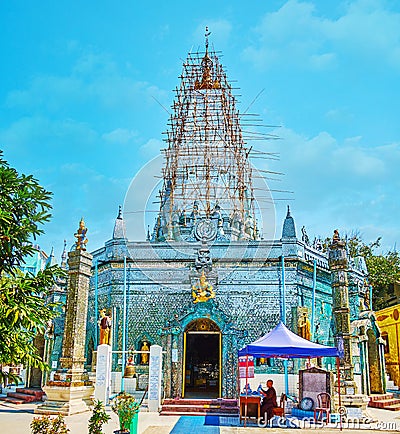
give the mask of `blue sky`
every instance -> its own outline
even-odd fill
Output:
[[[395,0],[260,1],[251,3],[240,1],[218,2],[205,0],[198,3],[154,1],[150,3],[126,1],[47,1],[16,1],[0,3],[1,40],[0,97],[0,147],[9,163],[21,172],[34,174],[45,187],[54,193],[52,222],[45,226],[46,234],[38,242],[48,252],[52,246],[60,256],[64,237],[70,246],[81,215],[88,225],[89,251],[101,246],[111,236],[114,220],[135,175],[147,162],[158,155],[173,99],[173,90],[179,83],[182,62],[191,49],[203,48],[205,25],[211,29],[210,43],[223,54],[222,61],[230,78],[240,87],[239,109],[245,110],[263,89],[249,111],[261,115],[264,123],[279,126],[268,131],[280,135],[280,141],[253,144],[258,149],[280,153],[280,161],[254,162],[256,166],[286,173],[270,188],[292,190],[294,194],[281,194],[275,205],[278,238],[288,202],[299,230],[305,224],[309,237],[330,236],[336,227],[341,233],[359,230],[367,242],[382,236],[384,250],[400,246],[399,212],[400,166],[400,3]],[[136,239],[145,239],[144,227],[138,223]],[[146,170],[147,182],[154,183],[157,174]],[[143,181],[132,184],[131,195],[140,189]]]

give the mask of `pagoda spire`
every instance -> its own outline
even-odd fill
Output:
[[[64,239],[63,251],[61,257],[61,267],[62,269],[66,269],[67,267],[67,252],[66,248],[67,244],[67,241]]]
[[[211,33],[208,28],[208,26],[206,26],[205,29],[205,40],[206,54],[207,56],[208,52],[209,41],[208,37],[212,34]]]
[[[125,225],[122,215],[122,206],[120,205],[118,209],[118,213],[117,217],[115,221],[112,239],[117,239],[126,238],[126,234]]]
[[[179,241],[211,241],[215,239],[236,240],[244,240],[257,239],[255,208],[251,166],[248,158],[250,151],[245,145],[241,124],[241,117],[236,107],[236,100],[226,74],[214,50],[210,50],[209,41],[210,32],[206,26],[205,37],[205,52],[190,53],[184,63],[180,86],[177,90],[166,138],[167,146],[164,150],[165,164],[162,171],[163,179],[163,187],[160,191],[160,211],[153,234],[152,241],[174,240]]]

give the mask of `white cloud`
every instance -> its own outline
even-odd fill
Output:
[[[79,142],[84,137],[86,146],[93,145],[98,137],[97,132],[92,129],[88,124],[70,119],[57,120],[53,120],[43,116],[34,116],[30,117],[23,117],[7,126],[8,127],[0,131],[0,141],[8,146],[26,148],[37,148],[38,153],[44,151],[49,145],[53,147],[60,143],[64,144],[67,142]]]
[[[255,161],[257,167],[272,170],[282,170],[285,174],[279,183],[267,181],[271,188],[294,191],[293,195],[286,193],[273,193],[275,199],[288,198],[287,202],[276,201],[278,212],[284,218],[286,203],[290,203],[298,228],[306,224],[310,236],[320,235],[331,236],[330,229],[340,228],[342,232],[360,228],[365,234],[366,241],[382,236],[386,237],[383,242],[384,248],[388,249],[394,240],[388,237],[400,235],[396,218],[400,212],[400,175],[398,169],[400,162],[400,143],[368,147],[363,144],[363,138],[358,136],[340,140],[323,131],[312,137],[308,137],[286,128],[281,128],[278,133],[282,140],[271,145],[270,151],[280,151],[280,163],[267,162],[261,167],[259,159]],[[278,216],[278,234],[280,220]]]
[[[168,93],[162,90],[153,84],[145,81],[135,79],[134,74],[128,75],[133,71],[122,71],[119,67],[109,56],[91,53],[85,53],[76,60],[68,75],[60,76],[44,75],[35,77],[26,89],[17,89],[8,93],[5,104],[9,108],[23,108],[39,112],[45,110],[50,113],[73,111],[79,106],[90,103],[92,108],[95,103],[106,109],[119,109],[132,110],[139,105],[154,104],[153,96],[163,101]]]
[[[108,133],[103,133],[102,138],[106,141],[115,144],[125,144],[130,142],[138,135],[136,131],[123,128],[118,128]]]
[[[267,68],[277,64],[281,67],[293,65],[301,66],[305,69],[320,69],[335,68],[344,56],[348,57],[369,59],[369,63],[384,62],[400,68],[400,15],[386,8],[384,2],[379,1],[361,0],[349,2],[344,14],[337,19],[328,19],[318,14],[313,4],[307,1],[289,0],[278,11],[265,14],[259,24],[253,28],[257,39],[242,52],[245,59],[252,61],[258,68]]]
[[[151,138],[144,144],[140,147],[140,151],[143,156],[147,158],[152,158],[157,156],[160,155],[160,149],[165,148],[166,144],[160,140],[153,138]]]

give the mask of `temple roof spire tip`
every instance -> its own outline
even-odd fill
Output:
[[[208,53],[208,49],[209,43],[208,37],[211,35],[211,31],[210,33],[209,29],[207,25],[205,28],[205,41],[206,53]]]
[[[286,217],[284,221],[282,233],[282,238],[296,238],[296,231],[294,219],[291,215],[289,204],[288,206],[287,213]]]
[[[113,239],[117,239],[126,238],[126,233],[125,224],[122,215],[122,207],[123,206],[119,205],[118,214],[117,218],[116,218],[112,237]]]

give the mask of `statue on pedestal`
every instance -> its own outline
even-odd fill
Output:
[[[85,224],[83,218],[81,218],[77,232],[74,235],[77,239],[75,243],[76,247],[76,250],[86,250],[86,244],[88,243],[88,239],[86,238],[86,234],[88,229],[85,226]]]
[[[147,342],[148,341],[143,341],[143,344],[140,351],[143,351],[143,353],[141,353],[141,362],[139,362],[143,365],[147,365],[149,361],[149,356],[148,351],[150,350],[148,345]]]
[[[101,344],[105,344],[110,345],[111,321],[111,317],[106,315],[106,311],[107,310],[104,309],[100,310],[100,318],[98,322],[100,329],[100,339],[99,343]]]
[[[311,338],[311,326],[310,322],[308,318],[307,312],[303,312],[301,316],[299,317],[298,322],[298,335],[305,339],[310,340]]]

